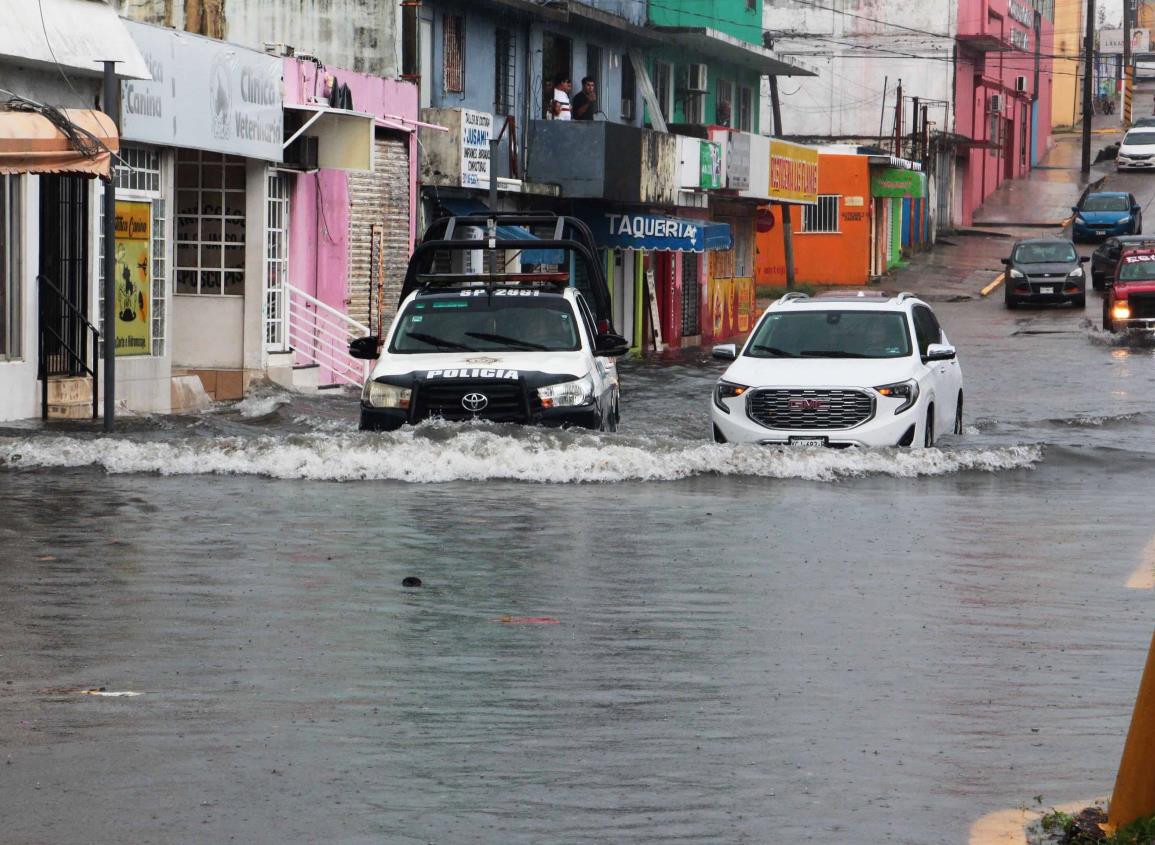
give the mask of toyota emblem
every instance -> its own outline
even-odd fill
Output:
[[[485,409],[489,402],[488,397],[481,393],[473,392],[463,396],[461,403],[464,409],[473,413],[478,413]]]

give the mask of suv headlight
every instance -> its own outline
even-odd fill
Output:
[[[409,409],[412,393],[412,389],[370,380],[366,383],[362,396],[362,401],[373,407]]]
[[[728,382],[720,380],[715,387],[714,396],[714,404],[720,410],[726,413],[730,413],[730,409],[722,400],[734,398],[744,395],[749,388],[743,385]]]
[[[1082,267],[1077,267],[1069,272],[1068,277],[1071,278],[1076,278],[1082,276],[1084,272]]]
[[[1026,278],[1025,274],[1018,270],[1012,268],[1009,273],[1009,277],[1013,279],[1021,279]]]
[[[895,409],[895,415],[900,414],[914,405],[919,396],[919,387],[916,380],[912,379],[873,388],[884,397],[904,400],[900,406]]]
[[[1132,220],[1132,216],[1128,215],[1121,218],[1117,221],[1117,225],[1120,225],[1130,223]]]
[[[540,387],[536,390],[543,408],[564,407],[578,406],[587,404],[592,400],[594,389],[592,376],[588,374],[576,380]]]

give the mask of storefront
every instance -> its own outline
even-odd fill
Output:
[[[122,125],[125,138],[137,143],[147,177],[131,196],[131,202],[150,205],[153,224],[153,284],[172,291],[169,303],[155,302],[145,354],[125,364],[125,379],[146,384],[162,382],[172,403],[178,409],[190,399],[185,378],[198,377],[205,394],[217,400],[241,398],[252,376],[263,371],[263,313],[267,288],[268,244],[276,242],[279,233],[267,231],[271,219],[268,210],[271,166],[283,159],[281,59],[231,44],[167,29],[129,22],[125,24],[152,70],[153,81],[124,83]]]
[[[903,251],[926,243],[929,227],[929,218],[925,175],[918,171],[897,166],[900,161],[896,159],[888,166],[871,167],[870,190],[873,204],[872,269],[875,275],[880,275],[898,265],[902,259]]]

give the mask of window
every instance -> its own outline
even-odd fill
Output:
[[[718,78],[716,85],[715,110],[715,121],[718,126],[730,126],[732,119],[733,95],[734,85],[732,81]]]
[[[803,206],[803,217],[800,233],[836,233],[840,231],[839,225],[840,195],[819,195],[817,204]]]
[[[685,122],[691,124],[706,124],[705,94],[695,93],[687,95],[685,109]]]
[[[20,328],[21,320],[21,296],[19,248],[20,222],[20,177],[5,175],[0,177],[0,360],[8,360],[22,357]]]
[[[918,305],[913,310],[913,315],[920,354],[925,356],[929,344],[941,343],[941,328],[933,313],[926,306]]]
[[[516,95],[516,45],[515,34],[510,30],[498,28],[496,33],[495,88],[495,114],[511,114],[514,110]]]
[[[634,120],[636,97],[636,78],[633,64],[628,54],[621,54],[621,61],[622,72],[621,77],[621,119],[628,122]]]
[[[443,23],[443,90],[447,93],[464,93],[464,74],[465,54],[463,17],[445,14],[442,19]]]
[[[668,122],[672,120],[673,104],[673,68],[671,64],[655,60],[653,64],[653,85],[659,107],[662,112],[662,117]]]
[[[288,325],[287,302],[288,264],[289,200],[291,183],[289,177],[282,173],[270,171],[268,177],[266,249],[265,260],[267,285],[265,293],[265,348],[269,351],[285,351],[288,347]]]
[[[753,92],[751,88],[747,86],[740,86],[739,91],[738,112],[737,117],[736,128],[744,132],[753,132]]]
[[[598,46],[588,42],[586,49],[586,68],[584,76],[592,78],[598,86],[598,93],[601,94],[601,84],[603,75],[602,58],[602,49]],[[574,80],[574,84],[575,91],[580,89],[580,80]]]
[[[177,154],[176,197],[176,294],[243,295],[245,278],[246,209],[245,162],[242,158],[199,151],[179,150]]]

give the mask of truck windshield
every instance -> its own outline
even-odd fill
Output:
[[[552,351],[573,351],[580,348],[580,338],[573,309],[563,297],[534,290],[499,290],[469,289],[456,294],[419,299],[411,303],[400,317],[390,345],[390,352],[404,354],[419,354],[435,352]]]
[[[1118,277],[1120,281],[1146,281],[1155,280],[1155,261],[1150,260],[1150,256],[1142,256],[1148,260],[1143,261],[1125,260],[1120,269]]]
[[[911,355],[911,347],[906,318],[902,312],[839,310],[824,310],[770,314],[761,324],[745,350],[744,355],[760,358],[896,358]]]

